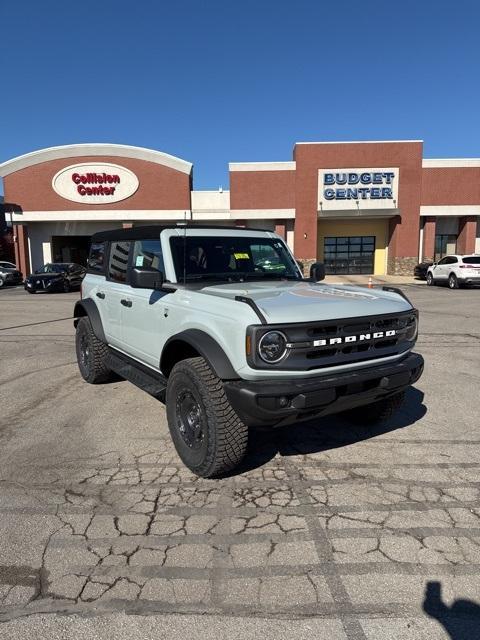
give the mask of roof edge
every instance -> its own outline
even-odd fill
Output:
[[[41,149],[19,156],[0,164],[0,177],[5,177],[14,172],[45,162],[53,160],[88,156],[101,156],[124,157],[148,161],[165,166],[190,175],[193,164],[174,156],[158,151],[146,148],[112,143],[81,143],[79,144],[63,145]]]

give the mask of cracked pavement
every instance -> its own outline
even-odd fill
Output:
[[[264,637],[369,638],[449,638],[442,616],[458,600],[480,605],[480,448],[478,388],[480,355],[479,291],[452,291],[415,286],[404,289],[421,311],[419,350],[427,360],[425,373],[394,420],[382,428],[355,428],[337,416],[271,433],[251,433],[248,458],[238,473],[220,480],[197,479],[179,461],[169,437],[163,405],[125,381],[94,387],[83,382],[76,369],[72,321],[54,321],[68,316],[77,295],[28,296],[20,288],[0,291],[0,639],[39,637],[57,637],[146,638],[157,628],[159,637],[185,637],[187,620],[196,627],[198,636]],[[455,618],[463,631],[479,638],[480,615],[473,605]],[[428,584],[440,582],[443,600],[424,602]],[[450,315],[455,298],[455,324]]]

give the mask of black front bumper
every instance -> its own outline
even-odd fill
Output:
[[[401,360],[393,363],[363,368],[345,373],[298,379],[258,381],[237,380],[224,382],[224,387],[229,401],[242,421],[249,426],[266,426],[275,427],[287,425],[303,420],[344,411],[359,406],[366,405],[401,391],[418,380],[422,374],[424,365],[423,357],[415,353],[410,353]]]
[[[36,281],[29,281],[25,282],[24,286],[25,290],[28,290],[38,292],[56,292],[63,291],[64,285],[64,280],[58,281],[45,281],[45,285],[41,280],[41,284],[37,284]]]

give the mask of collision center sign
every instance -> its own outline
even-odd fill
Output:
[[[334,169],[321,169],[318,173],[318,211],[327,210],[350,209],[354,210],[377,209],[390,209],[398,207],[398,192],[399,168],[336,168]]]
[[[76,202],[92,205],[114,203],[126,199],[135,193],[139,186],[139,181],[136,175],[130,170],[118,165],[107,163],[82,163],[69,166],[61,170],[53,177],[52,186],[55,192],[63,198]]]

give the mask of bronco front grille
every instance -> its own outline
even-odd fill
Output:
[[[288,353],[282,360],[274,365],[268,365],[261,360],[256,351],[252,355],[249,364],[255,368],[267,369],[310,370],[362,362],[394,355],[408,351],[416,340],[417,314],[416,309],[398,314],[343,319],[317,322],[313,323],[259,326],[252,327],[252,344],[256,345],[264,333],[276,329],[281,330],[288,339]]]

